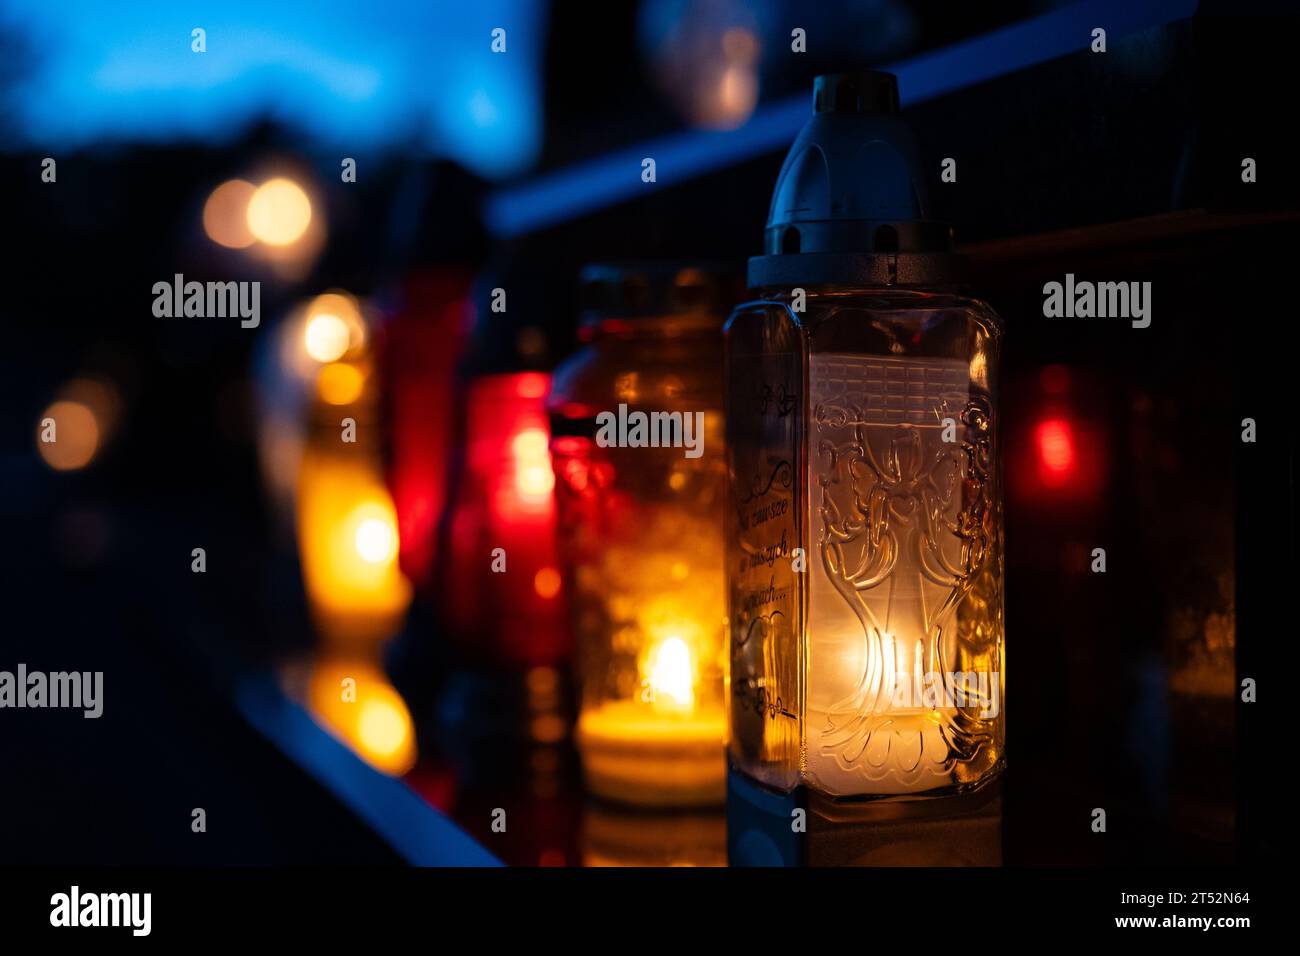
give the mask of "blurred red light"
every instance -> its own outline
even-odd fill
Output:
[[[549,380],[547,375],[540,373],[524,373],[518,376],[517,387],[517,394],[522,398],[542,398],[546,393],[549,386]]]
[[[1100,388],[1101,376],[1094,370],[1051,363],[1036,370],[1031,379],[1022,380],[1024,390],[1018,397],[1024,408],[1024,417],[1010,426],[1007,475],[1009,498],[1035,508],[1047,509],[1062,521],[1088,512],[1101,506],[1109,474],[1111,431],[1097,404],[1070,398],[1074,395],[1088,395]]]
[[[436,548],[436,530],[446,505],[448,477],[446,466],[455,446],[456,367],[464,348],[469,312],[468,292],[469,275],[451,267],[410,275],[400,290],[400,306],[383,329],[380,342],[387,392],[387,446],[389,450],[388,482],[397,512],[400,568],[418,588],[430,587]]]
[[[1046,419],[1039,423],[1036,430],[1036,439],[1040,468],[1040,473],[1045,484],[1056,485],[1064,483],[1070,476],[1074,469],[1076,458],[1074,436],[1069,422],[1061,418]]]
[[[566,658],[570,641],[557,552],[557,518],[548,421],[542,401],[550,385],[548,374],[528,372],[484,375],[470,380],[465,398],[465,466],[451,497],[446,551],[439,557],[448,621],[452,631],[475,656],[492,665],[552,666]],[[493,561],[498,548],[508,563],[494,570]]]

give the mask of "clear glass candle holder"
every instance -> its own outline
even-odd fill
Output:
[[[583,323],[584,349],[557,370],[549,403],[563,551],[574,613],[580,698],[577,740],[588,788],[597,795],[625,803],[670,806],[720,804],[725,797],[725,605],[723,519],[726,485],[723,441],[721,332],[726,298],[713,274],[692,267],[589,267],[584,278],[599,307]],[[638,413],[687,416],[698,423],[698,456],[677,445],[653,447],[601,443],[597,426],[602,415],[634,416]]]
[[[962,261],[951,252],[951,229],[926,214],[923,164],[898,112],[898,85],[888,73],[819,76],[813,115],[790,150],[773,196],[763,255],[750,260],[749,284],[756,299],[737,308],[725,331],[730,502],[728,520],[731,762],[747,778],[787,794],[801,787],[832,800],[929,797],[977,790],[1000,774],[1005,753],[1005,676],[1001,459],[998,435],[998,386],[1002,322],[987,304],[959,293]]]

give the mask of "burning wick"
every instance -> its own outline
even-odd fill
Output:
[[[678,637],[669,637],[659,646],[649,670],[649,682],[655,704],[664,703],[672,709],[686,711],[692,709],[694,704],[693,671],[690,651],[685,641]]]

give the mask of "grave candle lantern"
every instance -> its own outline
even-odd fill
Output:
[[[598,266],[584,270],[585,289],[594,307],[580,330],[587,347],[558,369],[549,401],[563,549],[574,608],[581,699],[577,738],[588,788],[597,795],[625,803],[668,806],[720,804],[725,796],[725,629],[722,508],[725,500],[725,461],[723,453],[721,324],[732,295],[723,275],[696,268]],[[645,414],[644,430],[680,427],[679,442],[635,438],[637,416]],[[601,437],[600,424],[616,420],[631,424]]]
[[[449,505],[442,575],[447,621],[473,665],[512,671],[555,666],[567,658],[569,639],[565,628],[562,583],[556,552],[556,508],[544,400],[550,380],[541,372],[503,372],[477,376],[467,386],[464,463]]]
[[[784,161],[771,205],[763,255],[749,260],[749,285],[758,298],[735,310],[725,333],[730,488],[727,571],[729,593],[731,762],[740,775],[783,793],[804,790],[839,801],[947,795],[977,789],[1000,774],[1004,759],[1003,554],[997,396],[1001,321],[988,305],[954,292],[957,266],[947,225],[928,219],[915,147],[898,113],[897,81],[886,73],[819,76],[815,86],[815,110]]]
[[[431,588],[438,523],[446,506],[448,475],[447,464],[455,445],[456,367],[464,350],[468,321],[473,316],[469,301],[470,280],[467,271],[453,265],[425,268],[406,277],[400,287],[398,307],[382,331],[379,359],[385,384],[386,476],[394,501],[400,535],[399,566],[418,591]]]
[[[368,363],[360,359],[326,364],[318,376],[318,397],[307,436],[297,480],[297,523],[303,577],[313,620],[323,640],[334,648],[371,649],[391,637],[400,627],[411,598],[411,586],[398,567],[398,532],[393,502],[383,480],[372,386],[351,384],[366,382]]]

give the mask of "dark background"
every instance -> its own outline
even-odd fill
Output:
[[[1208,3],[1197,17],[1113,43],[1106,57],[1080,52],[919,106],[908,112],[935,171],[932,195],[974,261],[974,290],[1006,319],[1007,631],[1012,670],[1004,834],[1006,862],[1040,864],[1222,863],[1271,857],[1285,751],[1267,702],[1243,707],[1234,696],[1180,703],[1168,691],[1183,641],[1212,618],[1233,622],[1239,676],[1259,676],[1262,700],[1295,627],[1285,610],[1293,553],[1289,347],[1295,316],[1296,180],[1291,138],[1296,22],[1217,18]],[[251,337],[233,326],[152,320],[147,290],[162,276],[204,273],[206,251],[186,237],[206,192],[255,153],[295,153],[296,137],[268,120],[225,146],[121,146],[60,154],[58,190],[40,184],[40,152],[0,152],[7,242],[0,357],[4,621],[0,625],[0,668],[104,670],[108,710],[97,722],[61,711],[0,713],[0,863],[287,863],[396,861],[396,854],[240,719],[230,700],[234,675],[311,644],[295,557],[275,544],[257,467],[249,375]],[[573,348],[580,265],[595,258],[743,258],[758,252],[771,188],[784,154],[781,150],[518,239],[492,242],[465,212],[494,186],[426,158],[374,156],[358,184],[326,192],[333,239],[312,275],[297,286],[263,287],[263,317],[273,317],[304,292],[338,286],[378,296],[413,263],[453,253],[508,279],[530,323],[546,332],[549,364]],[[634,6],[555,3],[545,53],[545,135],[540,172],[676,130],[678,123],[633,56]],[[123,389],[122,430],[91,469],[60,475],[46,469],[34,450],[34,424],[60,383],[87,368],[109,372]],[[1046,405],[1042,368],[1060,365],[1070,373],[1062,407],[1087,440],[1095,475],[1064,496],[1036,488],[1029,449]],[[1071,271],[1081,278],[1153,282],[1154,324],[1043,320],[1041,284]],[[891,57],[935,48],[1041,12],[1036,5],[1005,3],[990,17],[975,5],[919,5],[911,38]],[[763,99],[808,90],[815,72],[852,65],[811,55],[764,79]],[[394,655],[438,668],[437,631],[422,619],[397,640]],[[423,189],[419,237],[400,238],[414,183]],[[959,183],[939,184],[937,157],[960,156]],[[1109,833],[1101,838],[1085,826],[1093,807],[1108,808]],[[188,554],[204,541],[209,573],[190,575]],[[193,806],[208,809],[207,838],[189,832]],[[1241,156],[1258,159],[1259,183],[1240,183]],[[1238,441],[1244,415],[1259,422],[1259,445]],[[1106,547],[1108,574],[1090,574],[1088,553]],[[527,845],[497,850],[511,862],[535,862]],[[561,805],[557,827],[571,826],[577,803]]]

